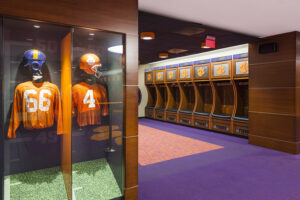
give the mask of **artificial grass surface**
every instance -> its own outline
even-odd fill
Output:
[[[72,195],[73,199],[80,200],[108,200],[122,196],[122,194],[115,179],[110,167],[105,158],[91,161],[77,163],[72,165],[72,187],[73,191]],[[10,200],[67,200],[67,196],[60,166],[35,171],[17,174],[5,177],[5,179],[10,179],[9,186],[6,186],[5,191],[10,193]]]
[[[116,198],[122,196],[122,194],[116,181],[109,165],[105,159],[98,159],[96,160],[77,163],[72,165],[72,169],[73,173],[72,176],[73,200],[75,195],[76,200],[107,200]]]
[[[5,178],[10,178],[10,200],[37,200],[41,199],[46,200],[63,200],[67,199],[67,195],[65,189],[63,178],[60,167],[53,167],[55,168],[50,168],[23,173],[12,175]],[[6,189],[5,192],[9,192]]]

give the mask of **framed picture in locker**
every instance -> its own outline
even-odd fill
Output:
[[[235,59],[233,62],[233,66],[234,76],[235,78],[242,77],[248,77],[249,73],[249,69],[248,58],[243,58],[241,59]]]
[[[193,77],[193,73],[192,68],[193,68],[193,64],[192,62],[190,63],[186,63],[180,64],[178,69],[179,73],[178,78],[179,81],[191,81]]]
[[[160,83],[164,82],[165,78],[165,70],[156,70],[158,71],[154,71],[155,79],[155,83]]]
[[[212,79],[229,79],[231,76],[232,60],[232,56],[225,56],[227,57],[216,58],[212,59],[211,70],[211,75]]]
[[[145,72],[145,84],[152,84],[153,82],[153,72],[151,71],[147,72]]]
[[[193,68],[194,74],[194,80],[209,80],[210,70],[210,63],[205,63],[207,64],[195,64]]]
[[[171,66],[166,66],[166,80],[164,81],[169,82],[176,82],[177,80],[178,68],[177,70],[178,65],[169,65]]]

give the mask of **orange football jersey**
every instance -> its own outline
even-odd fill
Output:
[[[29,130],[36,129],[41,129],[45,128],[52,127],[54,123],[54,118],[57,122],[57,134],[62,134],[62,130],[61,103],[61,99],[59,90],[57,86],[53,84],[48,82],[40,83],[33,83],[32,81],[28,81],[18,85],[15,90],[15,92],[12,110],[9,127],[8,134],[8,138],[15,138],[16,136],[15,132],[21,123],[22,122],[25,129]]]
[[[108,111],[107,96],[106,90],[103,86],[98,84],[94,84],[90,85],[84,82],[80,82],[82,83],[77,84],[72,87],[72,94],[73,98],[72,113],[74,117],[75,115],[75,110],[77,110],[77,122],[79,126],[83,126],[101,124],[101,116],[106,116],[108,115]]]

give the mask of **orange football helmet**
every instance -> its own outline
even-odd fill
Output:
[[[100,62],[100,58],[96,55],[91,53],[87,53],[82,56],[80,60],[80,69],[81,69],[87,73],[87,74],[94,75],[98,78],[100,78],[101,74],[102,74],[100,70],[101,64]]]

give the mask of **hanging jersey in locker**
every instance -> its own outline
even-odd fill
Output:
[[[40,129],[52,127],[54,124],[54,118],[57,122],[57,134],[62,134],[61,102],[61,99],[58,87],[54,84],[48,82],[40,83],[33,83],[32,81],[28,81],[18,85],[15,90],[15,92],[12,110],[9,127],[8,134],[8,138],[15,138],[17,129],[22,122],[25,129],[29,130],[36,129]]]
[[[106,89],[101,85],[97,84],[94,84],[90,85],[84,82],[80,82],[82,83],[77,84],[72,87],[73,102],[72,111],[73,116],[75,116],[75,110],[77,110],[77,122],[79,126],[83,126],[101,124],[101,117],[103,116],[107,116],[108,114],[108,106]]]

